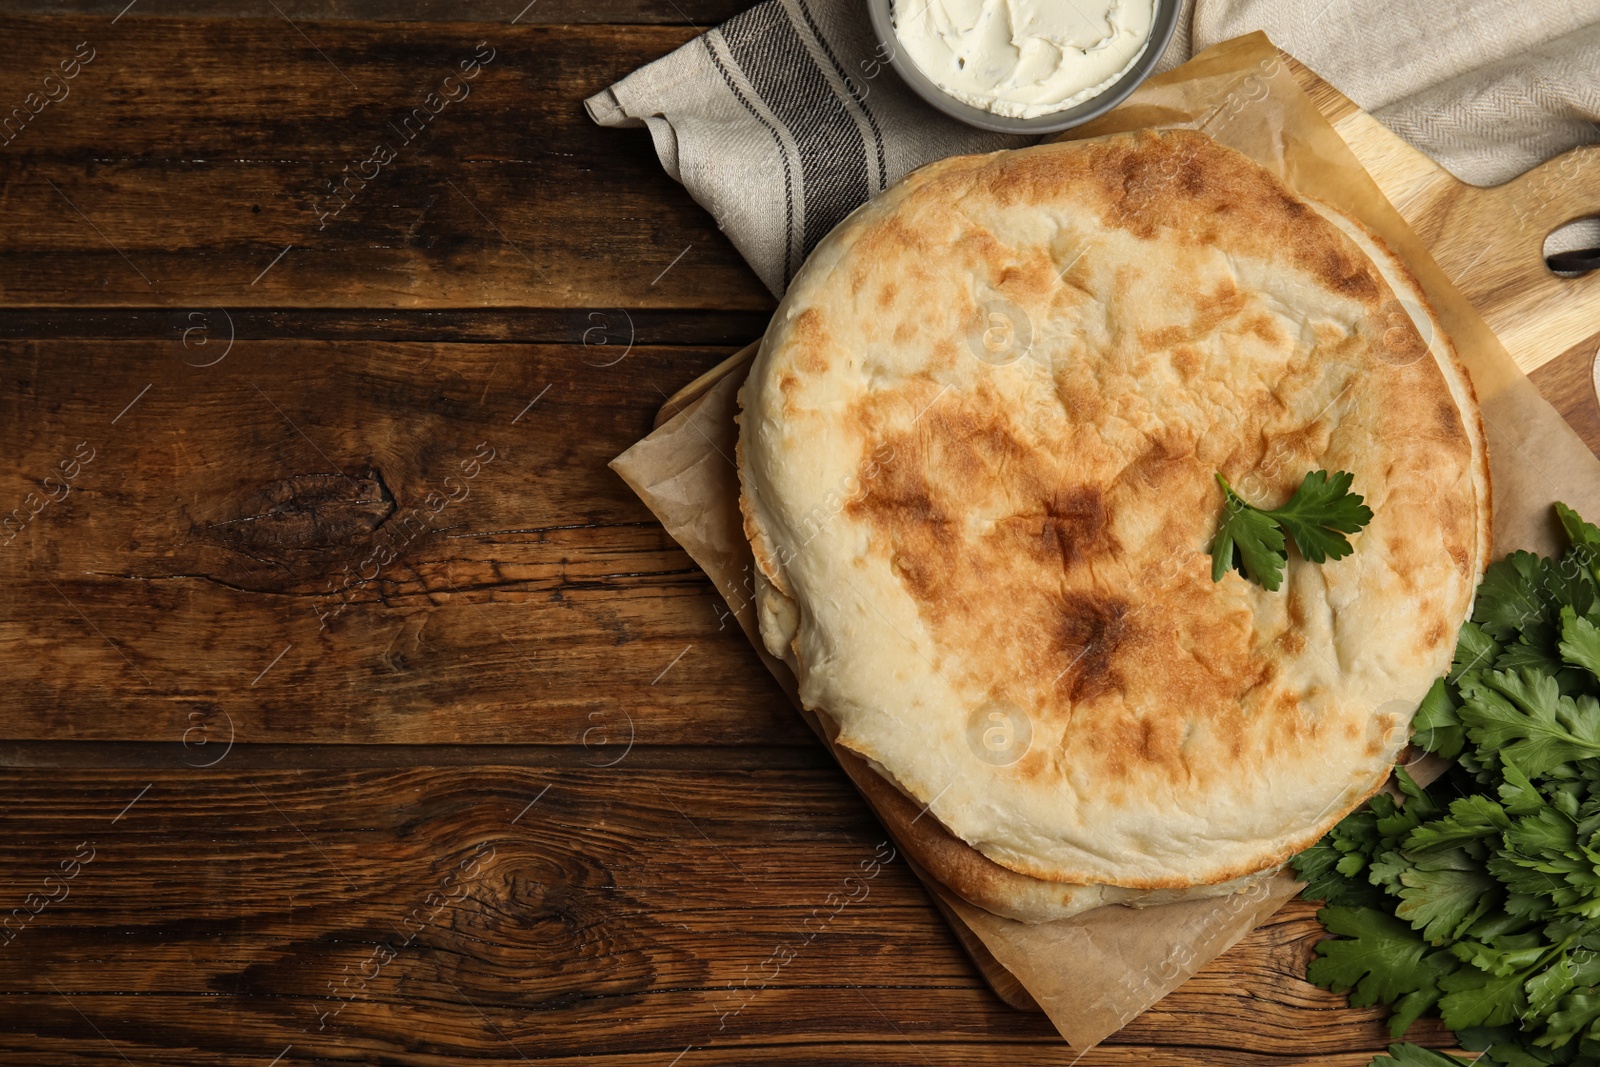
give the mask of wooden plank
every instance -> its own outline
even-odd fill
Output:
[[[626,731],[606,737],[600,729],[570,745],[520,744],[512,740],[489,744],[262,744],[240,741],[228,745],[225,731],[203,727],[168,742],[0,741],[0,768],[50,768],[68,766],[164,772],[180,766],[200,767],[225,753],[230,770],[236,771],[442,767],[473,767],[489,764],[511,767],[536,766],[551,769],[586,769],[609,763],[626,753],[630,768],[690,770],[714,774],[729,771],[820,770],[837,766],[831,756],[810,737],[794,745],[768,744],[712,745],[700,744],[662,745],[640,740],[628,749]]]
[[[611,350],[565,346],[256,341],[201,348],[174,342],[0,342],[0,449],[15,459],[0,475],[0,577],[9,591],[0,613],[10,695],[5,734],[13,739],[178,740],[197,717],[244,742],[536,743],[565,745],[630,731],[641,744],[798,744],[808,735],[703,576],[605,463],[645,433],[669,391],[727,355],[729,350],[636,346],[617,364]]]
[[[530,25],[547,24],[677,24],[707,26],[720,22],[751,6],[746,0],[537,0],[536,4],[523,0],[276,0],[270,7],[245,0],[143,0],[132,6],[125,0],[0,0],[0,15],[92,16],[109,21],[126,10],[125,19],[188,17],[277,18],[281,21],[343,20],[377,22],[445,22]]]
[[[837,770],[707,775],[617,767],[554,770],[498,767],[238,772],[226,761],[208,770],[110,771],[76,767],[12,772],[0,784],[0,901],[24,910],[0,959],[0,1062],[106,1062],[171,1063],[190,1048],[219,1063],[307,1063],[359,1056],[399,1065],[445,1061],[663,1064],[690,1048],[694,1062],[1041,1063],[1074,1062],[1042,1016],[1008,1010],[984,989],[904,863],[879,847],[882,836]],[[1308,905],[1297,902],[1081,1064],[1362,1064],[1387,1041],[1376,1010],[1351,1011],[1301,978],[1317,928]]]
[[[0,117],[23,105],[61,63],[78,65],[65,98],[6,130],[0,149],[0,301],[10,306],[65,305],[195,307],[579,307],[769,309],[774,302],[710,219],[661,168],[646,132],[595,127],[581,108],[582,98],[694,36],[693,27],[565,27],[307,22],[291,33],[281,21],[129,18],[112,27],[103,19],[10,17],[5,24],[11,53],[34,58],[0,70]],[[476,61],[474,79],[444,81]]]
[[[117,340],[156,339],[190,345],[192,362],[204,362],[200,341],[215,344],[217,353],[227,342],[271,339],[417,341],[464,343],[548,343],[581,345],[590,349],[586,359],[597,366],[621,358],[631,345],[742,346],[763,333],[770,315],[764,311],[679,310],[610,308],[332,309],[306,308],[122,308],[84,307],[0,308],[0,340],[58,338]]]

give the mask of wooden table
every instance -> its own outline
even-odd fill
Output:
[[[23,106],[0,146],[0,474],[4,722],[0,900],[13,917],[0,954],[0,1064],[683,1064],[1063,1064],[1076,1062],[1042,1016],[1012,1012],[989,993],[903,862],[892,863],[809,944],[800,927],[885,836],[769,679],[709,584],[604,464],[647,431],[663,397],[757,335],[773,303],[705,213],[659,169],[646,134],[592,127],[580,99],[745,5],[739,0],[509,0],[503,5],[417,0],[243,0],[224,18],[189,0],[69,4],[37,17],[4,0],[0,116]],[[1388,1040],[1378,1011],[1348,1009],[1301,978],[1319,927],[1299,901],[1080,1064],[1362,1064]],[[1534,376],[1594,447],[1600,438],[1589,371],[1596,338]],[[479,57],[470,95],[419,121],[411,113],[459,62]]]

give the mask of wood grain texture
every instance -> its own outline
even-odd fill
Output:
[[[4,729],[10,738],[174,741],[198,714],[251,742],[576,743],[638,724],[641,744],[797,743],[808,737],[703,576],[605,463],[646,432],[668,389],[726,356],[727,350],[635,346],[617,363],[618,346],[459,345],[365,342],[238,341],[219,363],[221,337],[204,346],[172,342],[0,342],[0,448],[16,461],[0,472],[0,576],[10,592],[0,610],[12,697]],[[106,714],[105,693],[122,696],[117,714]]]
[[[380,771],[234,771],[226,758],[212,769],[21,771],[0,780],[0,902],[29,912],[0,951],[0,1062],[119,1063],[109,1045],[136,1064],[184,1063],[184,1049],[204,1049],[209,1063],[312,1062],[667,1063],[687,1048],[683,1063],[1073,1063],[1043,1017],[1006,1009],[982,985],[901,859],[872,862],[883,836],[837,770],[701,774],[636,769],[627,759],[610,768],[417,768]],[[1298,902],[1105,1046],[1077,1061],[1084,1064],[1362,1064],[1387,1040],[1374,1011],[1351,1011],[1301,978],[1316,920]],[[43,884],[60,861],[89,853],[72,878]],[[1439,1033],[1418,1027],[1419,1038],[1437,1045]],[[30,892],[62,897],[43,906]]]
[[[598,367],[623,357],[630,345],[742,346],[766,328],[768,312],[608,307],[391,309],[387,308],[121,308],[61,307],[0,308],[0,340],[58,338],[93,340],[164,340],[186,347],[190,363],[202,364],[222,350],[227,342],[292,338],[304,341],[339,340],[416,341],[464,343],[547,343],[581,345],[591,349],[585,361]],[[202,350],[202,341],[216,344],[208,357]]]
[[[599,129],[585,115],[580,100],[695,35],[692,27],[299,23],[299,34],[280,21],[140,18],[120,21],[6,17],[9,50],[34,59],[0,69],[0,116],[22,103],[86,41],[94,56],[67,85],[70,94],[8,132],[0,151],[0,300],[11,306],[68,304],[188,307],[603,307],[766,310],[774,303],[710,219],[661,168],[645,131]],[[445,78],[477,56],[490,56],[471,81],[440,92]],[[427,95],[469,94],[430,116]]]
[[[1600,355],[1600,333],[1574,346],[1530,374],[1530,379],[1596,454],[1600,456],[1600,405],[1597,401],[1596,357]]]

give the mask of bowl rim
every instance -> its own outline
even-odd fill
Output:
[[[1103,91],[1074,106],[1031,118],[1016,118],[998,115],[963,102],[939,87],[900,48],[892,17],[893,0],[868,0],[868,14],[882,55],[886,55],[890,66],[918,97],[942,113],[979,129],[1000,133],[1041,135],[1066,130],[1098,118],[1125,100],[1148,77],[1169,46],[1177,28],[1180,0],[1156,0],[1150,38],[1143,52],[1121,76]]]

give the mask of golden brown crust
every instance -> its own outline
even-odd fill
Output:
[[[1431,306],[1415,273],[1378,235],[1353,218],[1323,204],[1318,207],[1326,215],[1336,215],[1348,232],[1353,230],[1396,293],[1409,317],[1422,320],[1416,326],[1432,339],[1432,349],[1453,395],[1453,413],[1440,409],[1443,422],[1459,425],[1472,444],[1472,461],[1478,507],[1476,529],[1477,557],[1461,561],[1475,587],[1493,553],[1493,504],[1486,426],[1473,382],[1462,358]],[[1448,504],[1441,498],[1440,508]]]

